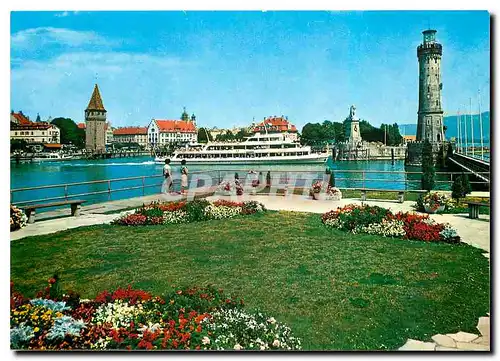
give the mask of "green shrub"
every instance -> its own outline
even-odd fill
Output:
[[[423,174],[421,180],[422,189],[430,191],[434,188],[435,182],[435,172],[433,156],[433,152],[432,145],[427,138],[424,142],[422,150],[422,170]]]
[[[328,183],[330,187],[335,187],[335,179],[334,172],[329,168],[327,168],[325,174],[329,175],[328,179]]]
[[[459,199],[464,198],[467,194],[471,193],[472,189],[467,175],[463,174],[455,178],[454,182],[452,186],[452,198],[458,201]]]
[[[204,199],[198,199],[200,200],[196,200],[189,202],[186,203],[185,210],[187,213],[189,222],[200,221],[206,220],[205,208],[210,204],[210,202]]]

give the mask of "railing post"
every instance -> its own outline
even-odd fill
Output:
[[[112,181],[108,180],[108,200],[112,199],[111,198],[111,182]]]
[[[10,191],[10,202],[12,205],[13,201],[13,193],[14,192]]]
[[[362,171],[362,173],[363,187],[361,188],[366,188],[365,185],[365,177],[366,179],[365,171]]]
[[[143,197],[145,194],[145,178],[143,175],[142,179],[142,183]]]
[[[69,186],[65,185],[64,190],[65,200],[67,200],[68,194],[68,187]]]

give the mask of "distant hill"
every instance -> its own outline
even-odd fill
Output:
[[[448,139],[452,137],[457,137],[458,133],[457,125],[457,121],[458,117],[456,115],[444,117],[444,125],[447,126],[447,130],[444,136]],[[484,140],[490,140],[490,112],[488,111],[482,113],[483,133]],[[417,125],[416,123],[414,124],[400,124],[399,127],[400,133],[403,135],[416,135]],[[473,114],[474,132],[474,137],[478,142],[480,139],[480,133],[479,114]],[[469,116],[467,116],[467,133],[470,140],[471,134],[471,129]],[[464,128],[463,122],[464,118],[462,115],[462,132]]]

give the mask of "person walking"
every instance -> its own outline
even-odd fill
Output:
[[[170,163],[170,159],[165,159],[165,164],[163,168],[163,173],[164,179],[161,192],[164,193],[170,193],[172,184],[172,177]]]
[[[188,183],[188,169],[186,166],[186,161],[184,158],[181,162],[182,167],[181,168],[181,192],[182,194],[186,194],[187,193]]]

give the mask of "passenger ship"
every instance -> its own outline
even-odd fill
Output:
[[[166,158],[170,159],[172,164],[178,164],[185,159],[187,163],[192,165],[229,164],[236,164],[240,165],[253,164],[316,164],[326,162],[329,156],[329,153],[312,153],[310,146],[302,146],[288,138],[282,134],[257,134],[248,138],[244,141],[235,143],[215,142],[210,142],[206,144],[191,144],[182,149],[178,149],[169,157],[156,157],[154,162],[164,164]]]

